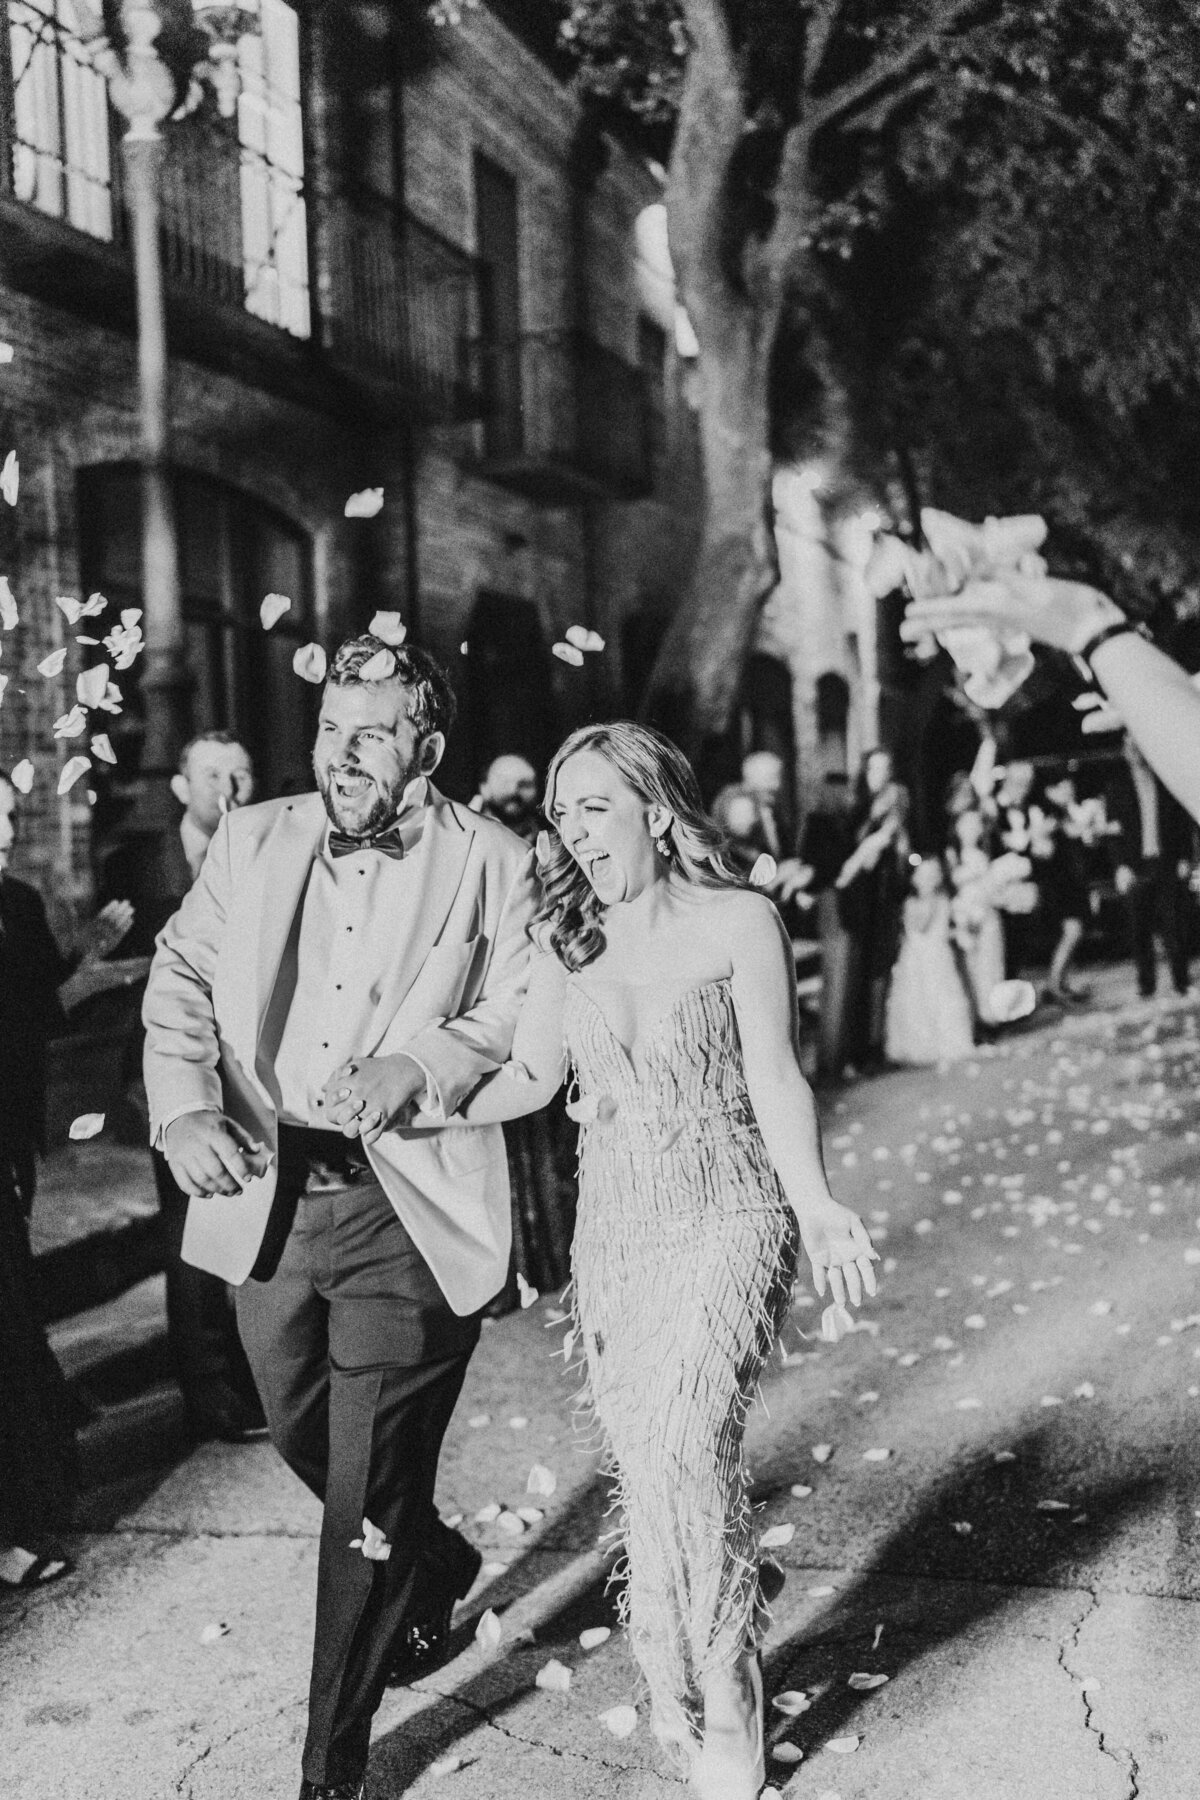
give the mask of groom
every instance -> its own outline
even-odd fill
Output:
[[[506,1280],[510,1235],[508,1178],[501,1128],[406,1131],[414,1105],[442,1119],[507,1056],[525,983],[534,892],[528,848],[501,826],[447,800],[430,784],[454,714],[446,675],[428,653],[363,636],[344,643],[333,658],[323,693],[313,763],[319,793],[243,808],[222,821],[195,886],[161,934],[144,1005],[151,1130],[191,1200],[183,1256],[238,1285],[238,1320],[277,1449],[325,1504],[318,1565],[316,1625],[301,1800],[356,1800],[362,1789],[372,1719],[399,1648],[402,1673],[418,1673],[480,1565],[475,1551],[438,1521],[432,1504],[440,1445],[480,1330],[480,1311]]]

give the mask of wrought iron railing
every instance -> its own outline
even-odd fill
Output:
[[[536,484],[541,469],[551,484],[554,470],[615,495],[633,495],[647,491],[651,480],[646,384],[643,372],[578,329],[530,332],[505,342],[474,341],[469,350],[470,385],[483,397],[483,465],[498,477]]]
[[[470,388],[465,350],[471,329],[476,281],[474,258],[391,201],[363,189],[347,189],[328,208],[329,261],[328,338],[332,360],[360,379],[408,394],[424,414],[443,419],[469,417],[479,409]]]

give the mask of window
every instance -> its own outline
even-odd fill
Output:
[[[188,117],[166,122],[162,181],[164,268],[171,279],[220,301],[236,305],[296,336],[307,337],[311,330],[298,16],[287,0],[261,0],[260,30],[240,36],[237,49],[241,86],[234,120],[219,119],[211,90]],[[91,65],[74,26],[70,0],[8,0],[13,103],[12,181],[15,198],[105,241],[125,235],[115,178],[112,132],[124,122],[111,118],[105,80]]]
[[[298,18],[294,8],[280,0],[261,0],[261,34],[244,34],[239,41],[240,92],[237,117],[240,159],[243,262],[246,309],[301,338],[310,334],[308,264]]]
[[[10,0],[8,12],[12,83],[12,177],[14,197],[95,237],[108,240],[113,236],[111,158],[106,83],[92,67],[73,28],[70,0]]]
[[[306,535],[283,516],[235,488],[181,471],[175,481],[189,674],[193,680],[193,722],[196,729],[225,727],[236,731],[252,754],[262,798],[307,784],[316,708],[316,690],[296,679],[290,664],[296,647],[313,636],[309,549]],[[132,465],[112,465],[80,472],[81,557],[84,589],[104,591],[113,614],[122,606],[141,605],[139,472]],[[110,733],[124,769],[135,764],[140,728],[139,662],[121,680],[127,710],[113,720]],[[262,630],[257,610],[268,591],[287,594],[292,608],[268,633]]]

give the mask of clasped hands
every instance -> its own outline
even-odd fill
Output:
[[[425,1091],[428,1082],[425,1070],[404,1052],[391,1055],[349,1059],[332,1072],[323,1089],[323,1113],[330,1128],[339,1129],[346,1138],[360,1138],[365,1145],[374,1144],[384,1132],[402,1121],[414,1103]]]

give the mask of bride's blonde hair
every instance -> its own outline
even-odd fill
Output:
[[[670,812],[671,822],[658,843],[673,874],[694,885],[710,888],[744,887],[745,879],[725,857],[725,837],[705,812],[693,769],[678,748],[658,731],[631,721],[620,720],[580,728],[567,737],[551,761],[546,778],[544,807],[550,825],[548,854],[540,861],[541,899],[532,930],[538,941],[546,942],[569,970],[578,971],[600,954],[606,945],[602,925],[604,908],[583,871],[563,843],[552,818],[557,779],[568,758],[587,750],[604,757],[645,804],[660,806]]]

